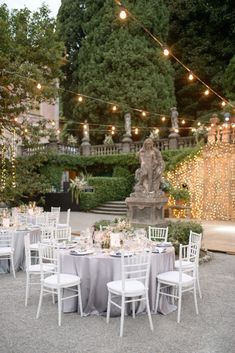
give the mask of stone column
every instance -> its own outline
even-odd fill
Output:
[[[81,154],[87,156],[91,154],[91,147],[90,140],[89,129],[89,125],[87,121],[87,120],[84,121],[83,130],[83,137],[81,145]]]
[[[122,151],[123,153],[127,153],[131,152],[132,137],[131,132],[131,115],[130,113],[126,113],[124,116],[125,124],[125,134],[123,135],[122,142]]]
[[[223,124],[222,135],[222,142],[226,143],[230,143],[231,131],[231,129],[230,124],[225,124],[227,123]]]

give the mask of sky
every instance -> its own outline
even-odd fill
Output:
[[[43,2],[48,6],[51,12],[51,14],[54,18],[56,16],[61,3],[61,0],[0,0],[0,4],[6,3],[9,9],[11,10],[15,8],[18,9],[22,8],[25,6],[31,10],[31,11],[35,11],[36,10],[41,6]]]

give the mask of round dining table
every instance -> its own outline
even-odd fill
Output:
[[[11,228],[7,229],[8,233],[12,234],[13,238],[14,256],[14,266],[16,271],[25,269],[25,253],[24,248],[25,250],[24,241],[24,236],[29,233],[30,235],[30,242],[33,243],[40,241],[40,239],[41,231],[39,227],[36,227],[32,228],[28,228],[20,229],[16,230]],[[5,272],[9,272],[10,268],[10,264],[8,260],[2,259],[0,257],[0,273]]]
[[[112,256],[108,253],[103,253],[99,252],[88,255],[72,255],[69,250],[61,250],[61,269],[62,273],[78,275],[81,279],[81,292],[84,315],[94,314],[97,315],[105,313],[107,309],[107,301],[108,297],[107,284],[108,282],[121,279],[121,258]],[[149,283],[149,298],[151,311],[153,312],[155,308],[155,303],[157,283],[156,275],[168,271],[173,270],[175,259],[174,247],[168,247],[165,252],[159,253],[152,253]],[[176,309],[175,305],[171,304],[165,296],[162,296],[157,311],[165,315],[175,310]],[[70,298],[63,301],[63,312],[74,312],[79,310],[77,298]],[[136,312],[139,313],[145,311],[145,302],[140,302],[136,307]],[[111,310],[111,316],[121,315],[119,309],[112,305]],[[64,293],[64,297],[69,296],[69,292],[65,290]]]

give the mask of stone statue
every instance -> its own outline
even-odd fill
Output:
[[[89,125],[87,121],[87,120],[84,121],[83,130],[83,137],[84,139],[89,141],[90,139],[89,129]]]
[[[151,138],[147,138],[144,142],[143,146],[140,150],[138,154],[140,162],[140,168],[136,170],[136,174],[135,172],[137,182],[135,186],[135,192],[139,194],[142,193],[146,195],[150,193],[156,195],[160,193],[160,185],[162,174],[164,170],[164,162],[161,155],[160,151],[154,147],[154,144]]]
[[[171,108],[171,119],[172,129],[178,129],[179,125],[178,124],[178,115],[179,115],[176,107],[172,107],[174,108]]]
[[[126,135],[132,136],[131,135],[131,115],[130,113],[126,113],[124,116],[125,122],[125,131]]]

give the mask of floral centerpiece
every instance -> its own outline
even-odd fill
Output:
[[[75,201],[77,205],[78,203],[79,205],[80,195],[81,191],[85,189],[88,185],[88,183],[87,179],[85,175],[81,173],[80,177],[75,177],[75,179],[70,179],[70,185],[69,190],[71,191],[72,195],[72,201]]]

